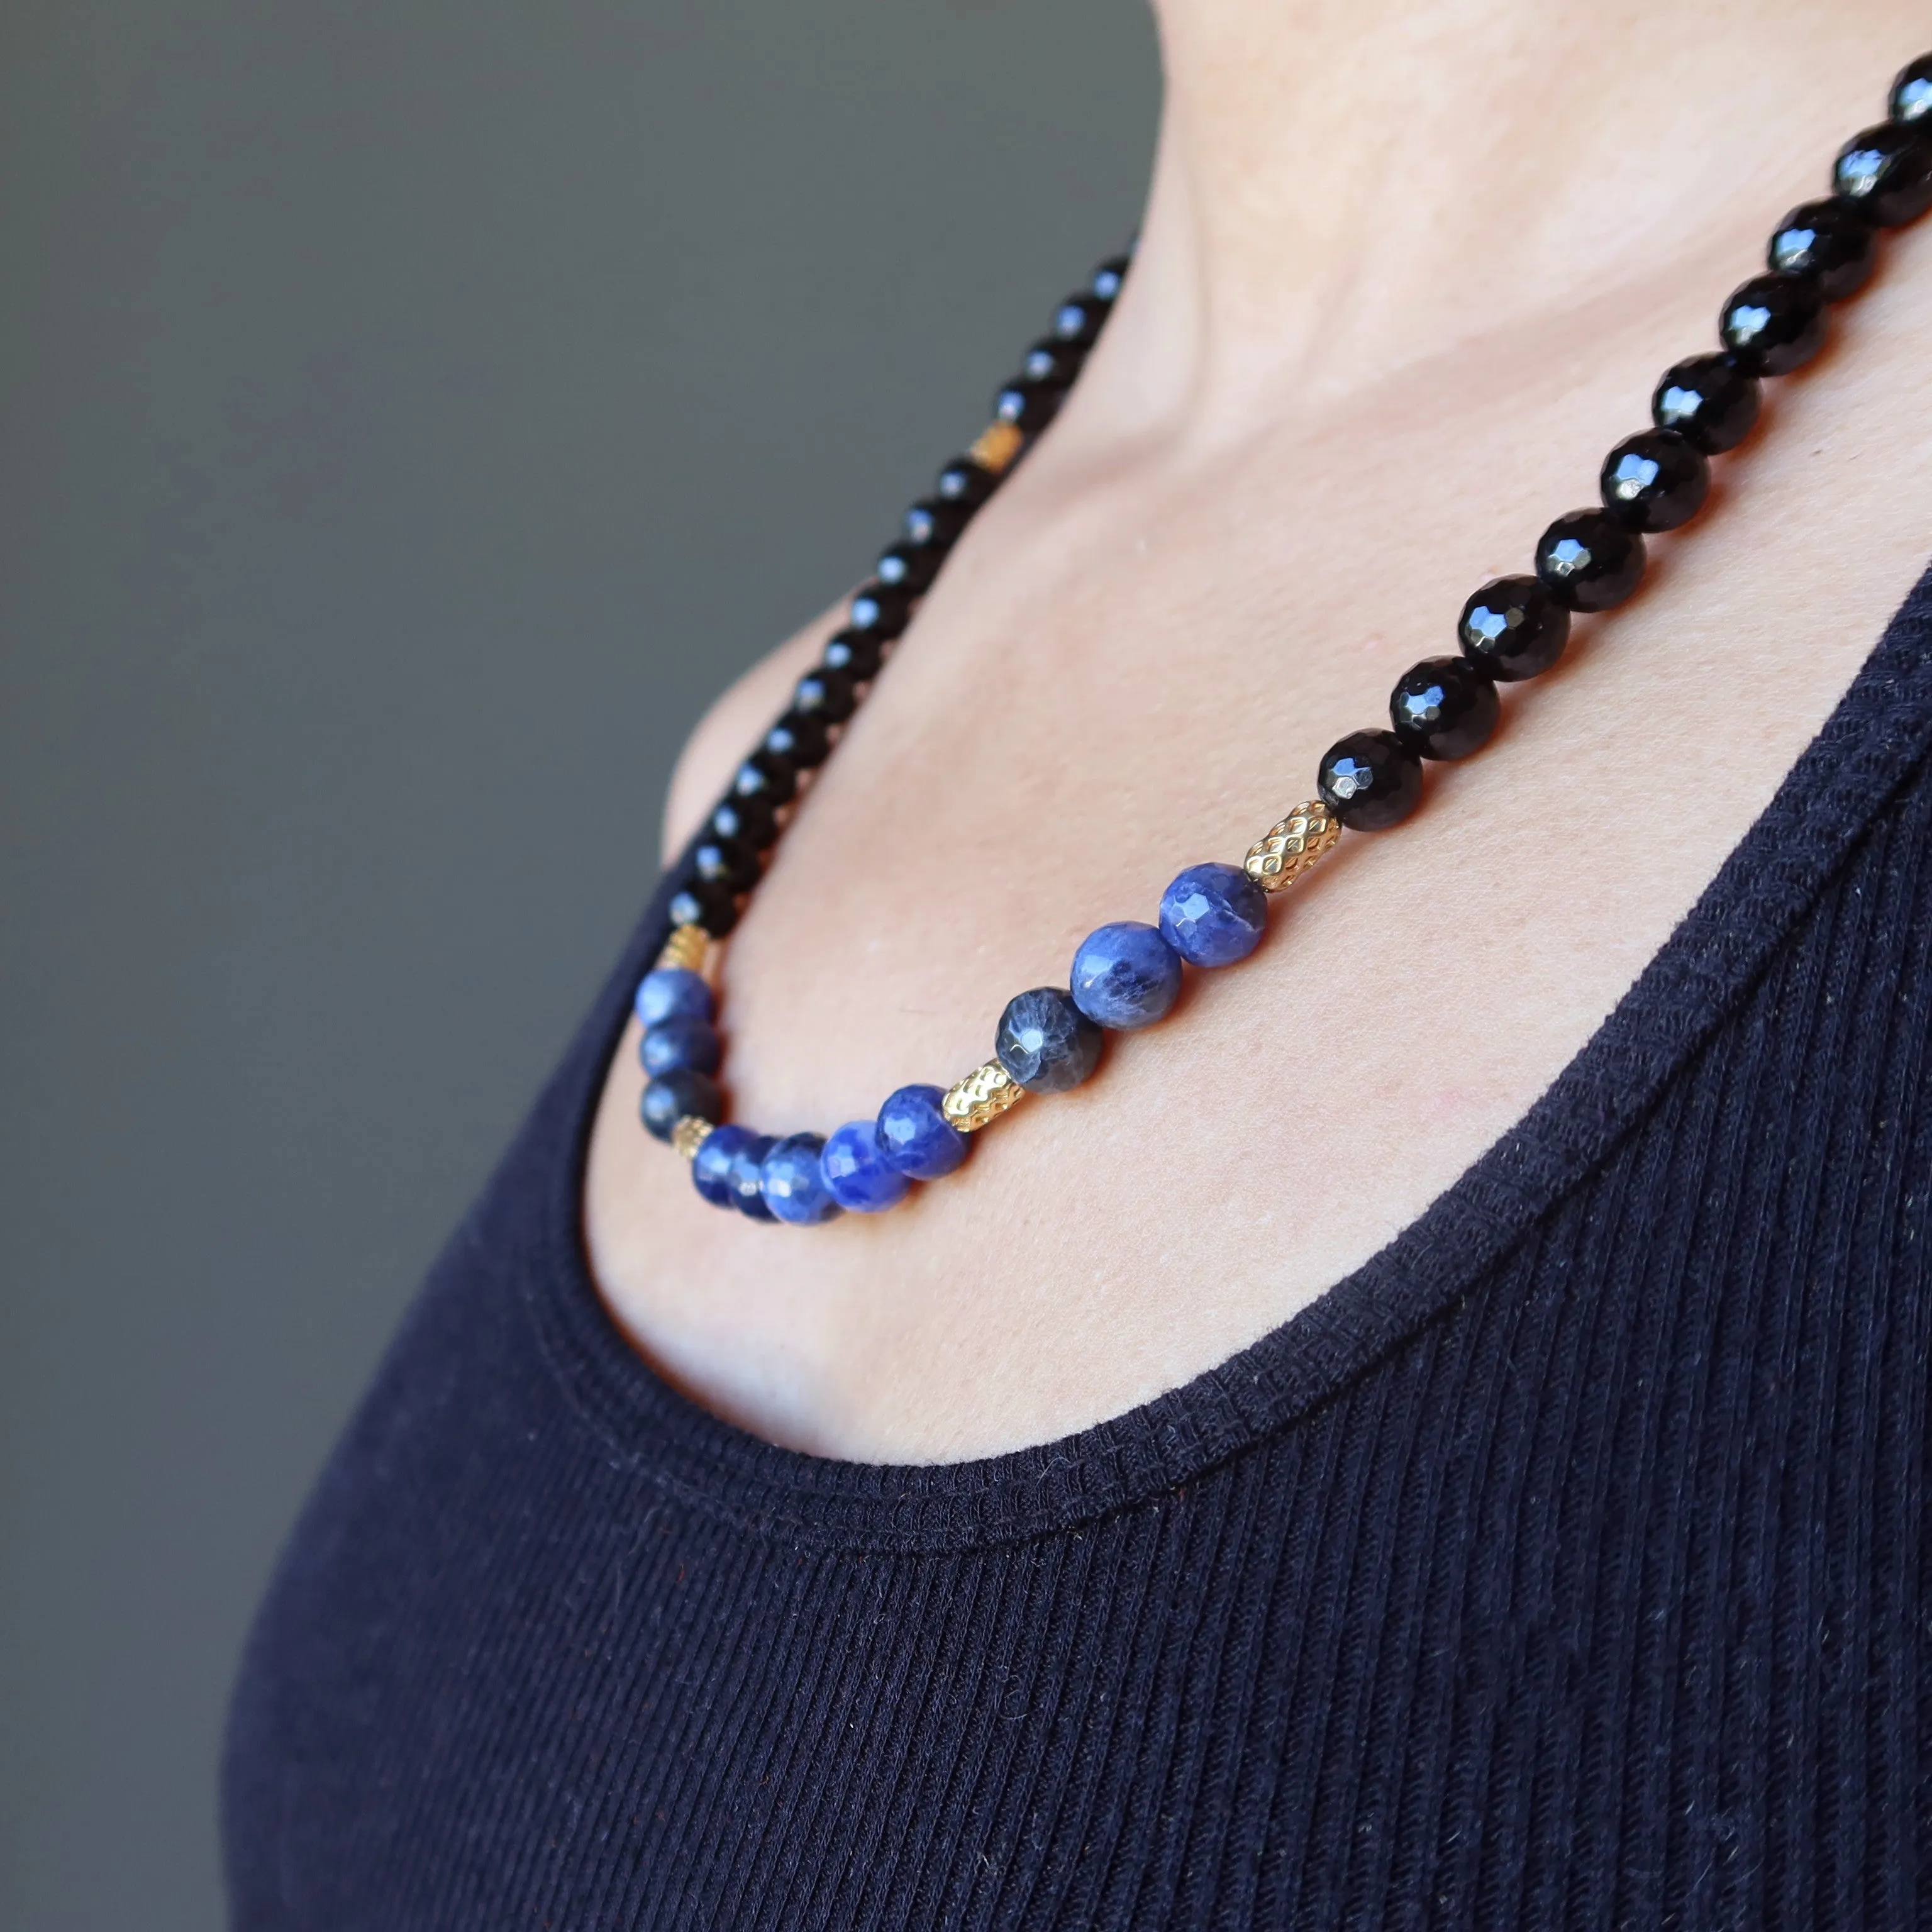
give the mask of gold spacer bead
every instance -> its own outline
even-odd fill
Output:
[[[940,1111],[948,1122],[962,1133],[979,1130],[1014,1106],[1028,1090],[1013,1079],[996,1059],[979,1067],[955,1084],[944,1096]]]
[[[658,968],[674,968],[703,972],[710,937],[701,926],[683,925],[674,928],[656,960]]]
[[[967,454],[984,468],[997,475],[1004,472],[1016,458],[1024,441],[1024,434],[1015,424],[997,421],[984,430],[970,446]]]
[[[1331,850],[1340,836],[1341,827],[1325,806],[1317,800],[1299,803],[1248,850],[1244,865],[1247,876],[1269,892],[1277,891],[1294,882]]]
[[[714,1124],[698,1116],[680,1117],[673,1129],[670,1142],[677,1154],[686,1161],[692,1160],[704,1141],[713,1130]]]

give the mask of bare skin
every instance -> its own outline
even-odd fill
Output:
[[[1160,10],[1170,88],[1151,205],[1129,288],[1072,403],[967,538],[801,813],[725,958],[734,1112],[772,1131],[828,1130],[912,1079],[945,1082],[985,1058],[1005,998],[1065,976],[1078,938],[1106,919],[1145,916],[1182,864],[1232,858],[1298,797],[1334,737],[1381,719],[1390,685],[1417,658],[1447,650],[1462,596],[1525,560],[1551,515],[1592,500],[1600,453],[1636,427],[1662,368],[1712,343],[1713,316],[1785,208],[1817,194],[1838,142],[1881,116],[1885,83],[1926,37],[1922,11],[1862,0],[1746,0],[1687,8],[1654,0],[1167,0]],[[1932,554],[1932,220],[1892,241],[1874,290],[1838,314],[1832,346],[1804,376],[1768,386],[1766,419],[1682,536],[1654,540],[1652,580],[1623,610],[1582,624],[1562,666],[1509,694],[1498,737],[1466,766],[1436,768],[1426,808],[1396,832],[1354,838],[1274,913],[1277,930],[1250,962],[1198,982],[1162,1027],[1115,1042],[1100,1075],[1074,1094],[1026,1103],[984,1135],[966,1169],[892,1214],[806,1232],[758,1227],[700,1203],[682,1163],[639,1130],[634,1032],[614,1059],[590,1151],[585,1222],[592,1267],[614,1316],[658,1371],[710,1409],[771,1442],[859,1461],[956,1461],[1055,1438],[1180,1384],[1292,1316],[1386,1244],[1526,1112],[1631,985],[1769,800]],[[692,739],[672,788],[666,848],[680,845],[833,622],[805,630],[727,694]]]

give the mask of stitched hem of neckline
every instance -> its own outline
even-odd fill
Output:
[[[626,953],[523,1130],[526,1144],[542,1149],[545,1196],[532,1240],[510,1256],[543,1353],[572,1408],[639,1474],[752,1534],[857,1550],[940,1552],[1065,1531],[1177,1488],[1296,1421],[1457,1304],[1475,1282],[1610,1154],[1691,1055],[1709,1038],[1920,760],[1932,739],[1932,568],[1896,612],[1850,688],[1705,892],[1603,1024],[1528,1111],[1394,1240],[1295,1316],[1228,1359],[1147,1403],[1053,1442],[966,1462],[879,1466],[818,1457],[770,1444],[705,1410],[664,1382],[629,1343],[605,1308],[590,1270],[580,1225],[583,1176],[596,1104],[638,975],[668,934],[668,881],[661,882]]]

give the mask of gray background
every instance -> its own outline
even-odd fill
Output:
[[[1151,32],[1136,0],[0,0],[0,1924],[35,1932],[171,1932],[219,1922],[212,1788],[222,1708],[238,1646],[279,1539],[408,1292],[564,1039],[646,894],[668,760],[709,696],[856,574],[1070,285],[1130,230],[1150,155],[1157,94]]]

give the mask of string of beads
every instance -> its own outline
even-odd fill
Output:
[[[1886,121],[1858,134],[1836,157],[1828,196],[1792,209],[1770,237],[1765,271],[1736,289],[1719,312],[1720,350],[1681,361],[1666,372],[1652,397],[1652,426],[1618,443],[1601,465],[1599,504],[1558,517],[1536,544],[1532,573],[1495,578],[1466,599],[1456,622],[1458,653],[1424,659],[1397,681],[1388,727],[1350,733],[1320,760],[1314,798],[1296,805],[1253,844],[1240,865],[1209,861],[1184,868],[1162,893],[1155,922],[1109,922],[1081,941],[1064,986],[1032,988],[1009,1001],[996,1028],[994,1057],[948,1087],[909,1084],[890,1095],[874,1118],[778,1138],[725,1123],[712,969],[806,785],[835,746],[970,520],[1058,411],[1109,315],[1130,265],[1112,259],[1066,302],[995,400],[994,422],[906,513],[899,536],[850,601],[845,623],[735,776],[684,860],[670,906],[670,940],[638,988],[644,1127],[686,1156],[702,1198],[757,1220],[805,1225],[892,1208],[916,1181],[937,1180],[959,1168],[975,1135],[1027,1096],[1068,1090],[1095,1072],[1108,1032],[1133,1031],[1161,1020],[1177,1000],[1186,968],[1218,970],[1249,956],[1266,934],[1270,901],[1334,850],[1342,832],[1380,831],[1405,820],[1420,802],[1426,761],[1462,759],[1486,743],[1500,716],[1498,686],[1538,676],[1562,656],[1574,614],[1608,611],[1632,596],[1645,573],[1646,536],[1676,529],[1696,516],[1709,489],[1709,458],[1736,448],[1757,421],[1762,378],[1786,375],[1812,359],[1826,340],[1828,304],[1857,293],[1871,278],[1880,231],[1913,221],[1932,206],[1932,54],[1909,64],[1894,80]]]

